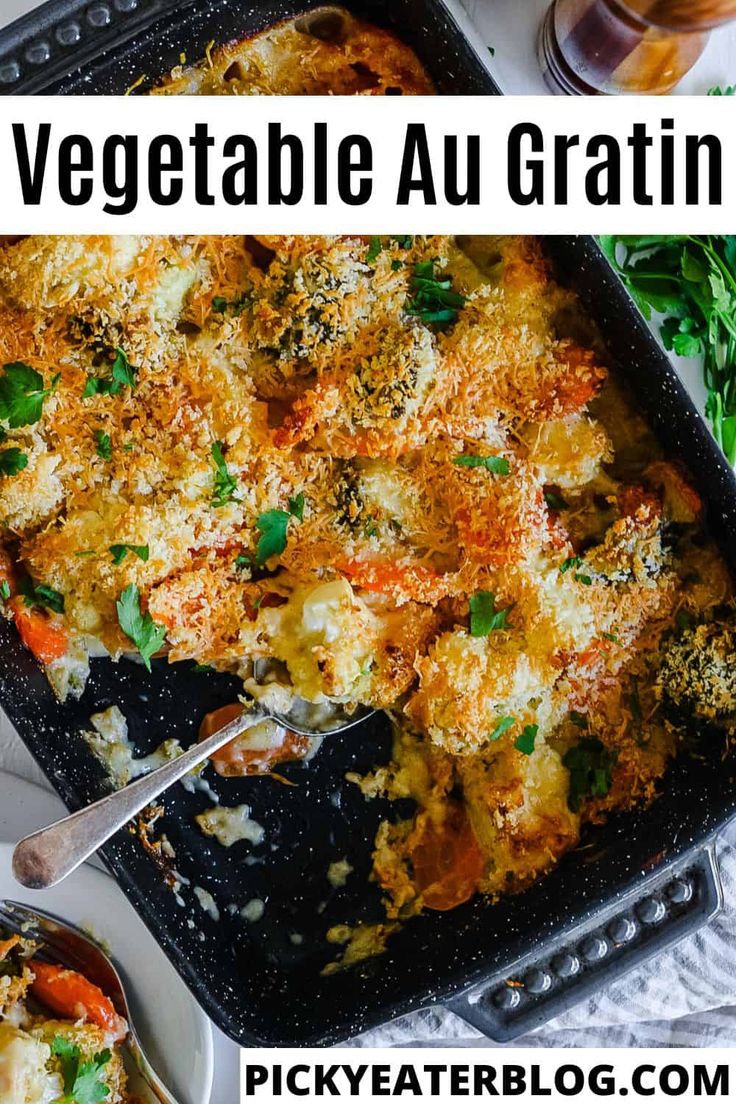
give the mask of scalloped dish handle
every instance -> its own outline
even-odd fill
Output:
[[[449,1009],[495,1042],[508,1042],[538,1028],[683,939],[713,919],[722,906],[722,891],[713,842],[664,871],[654,872],[613,906],[603,909],[594,918],[547,947],[538,955],[531,955],[514,964],[509,972],[495,976],[446,1003]]]

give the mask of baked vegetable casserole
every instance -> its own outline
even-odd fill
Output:
[[[120,1046],[127,1032],[127,1024],[116,1014],[112,1004],[99,988],[76,971],[65,969],[36,957],[36,944],[0,929],[0,1098],[4,1104],[101,1104],[143,1104],[129,1095]]]
[[[266,659],[292,692],[312,703],[364,703],[389,712],[396,728],[393,762],[367,777],[347,779],[367,794],[414,799],[409,815],[379,828],[373,863],[390,918],[402,919],[424,908],[451,909],[478,893],[518,891],[549,869],[580,837],[582,824],[653,799],[668,764],[697,726],[728,736],[736,714],[732,582],[701,526],[701,503],[684,470],[660,456],[654,438],[605,368],[605,355],[571,293],[555,283],[536,240],[521,238],[46,238],[17,241],[0,251],[0,516],[3,522],[2,609],[46,670],[59,698],[82,695],[92,656],[131,657],[142,663],[190,661],[238,674],[253,695],[252,661]],[[218,753],[213,766],[222,775],[258,773],[314,752],[313,744],[268,722]],[[122,713],[96,717],[96,751],[119,742]],[[237,702],[202,723],[208,733],[244,707]]]

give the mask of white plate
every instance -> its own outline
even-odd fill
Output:
[[[11,874],[12,847],[18,839],[65,812],[64,804],[53,794],[11,774],[0,772],[0,849],[0,899],[11,898],[48,911],[92,932],[110,951],[124,978],[135,1024],[149,1059],[181,1104],[209,1104],[213,1078],[213,1044],[211,1024],[113,879],[101,869],[85,864],[58,886],[45,891],[30,891],[20,887]]]

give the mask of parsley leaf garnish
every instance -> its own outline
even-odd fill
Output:
[[[506,475],[510,474],[510,463],[505,457],[495,456],[461,455],[453,459],[453,463],[459,466],[470,468],[478,468],[483,467],[493,474]]]
[[[246,306],[250,301],[250,297],[247,292],[243,292],[237,299],[231,301],[221,296],[214,296],[211,303],[212,309],[217,313],[224,314],[228,308],[232,309],[235,315],[240,315]]]
[[[289,513],[300,521],[302,521],[304,514],[305,496],[303,492],[301,492],[294,497],[288,499]]]
[[[112,448],[110,435],[106,432],[98,429],[95,433],[97,455],[107,462],[112,458]]]
[[[125,385],[132,390],[136,386],[138,369],[130,364],[126,352],[120,347],[115,347],[110,377],[90,377],[85,386],[82,397],[86,398],[98,394],[117,396]]]
[[[560,566],[559,570],[561,574],[566,574],[571,568],[582,566],[582,560],[576,556],[566,558]]]
[[[4,365],[4,373],[0,380],[0,420],[7,421],[12,429],[34,424],[41,418],[44,400],[52,391],[55,385],[53,380],[50,388],[45,389],[42,375],[23,362],[15,362]]]
[[[142,614],[140,604],[140,595],[137,587],[133,583],[122,591],[116,603],[119,624],[122,631],[135,646],[139,652],[147,669],[151,670],[151,657],[162,647],[166,634],[165,626],[155,624],[149,612]]]
[[[568,806],[574,812],[578,812],[583,799],[587,797],[602,797],[607,795],[612,785],[612,771],[617,759],[616,753],[609,750],[596,738],[587,737],[569,749],[561,760],[570,773],[570,780],[568,796]]]
[[[556,511],[560,511],[568,508],[568,503],[562,496],[552,491],[544,491],[544,498],[546,503],[549,508]]]
[[[507,607],[500,610],[496,609],[494,593],[482,590],[471,596],[469,600],[470,616],[470,634],[475,637],[484,637],[493,631],[508,628],[508,616],[512,607]]]
[[[123,562],[128,552],[134,553],[141,561],[146,562],[149,560],[149,545],[140,546],[127,543],[118,543],[108,547],[112,557],[113,563],[116,567]]]
[[[535,742],[538,731],[538,725],[535,724],[525,725],[521,735],[516,740],[514,745],[516,749],[526,755],[531,755],[535,749]]]
[[[101,1104],[109,1095],[110,1089],[100,1078],[100,1073],[111,1060],[111,1051],[106,1049],[94,1055],[92,1060],[83,1062],[80,1048],[65,1037],[56,1035],[51,1043],[51,1053],[60,1060],[64,1092],[64,1096],[53,1104]]]
[[[512,716],[505,716],[499,719],[499,720],[489,737],[490,741],[496,741],[510,729],[515,724],[515,718]]]
[[[279,509],[273,509],[263,513],[257,518],[256,526],[261,534],[257,543],[255,560],[256,566],[260,567],[273,556],[282,554],[286,547],[288,524],[291,516],[289,512]]]
[[[64,612],[65,605],[64,596],[60,593],[46,584],[34,582],[30,576],[25,576],[20,585],[20,589],[23,596],[25,605],[29,608],[46,608],[56,613],[60,614]]]
[[[412,297],[407,300],[406,309],[409,314],[416,315],[425,323],[434,323],[445,326],[457,320],[458,310],[465,306],[466,298],[452,289],[452,278],[439,279],[435,274],[434,261],[417,262],[411,279]]]
[[[639,308],[648,320],[654,312],[665,315],[659,329],[665,346],[679,355],[701,356],[707,393],[706,410],[715,437],[731,464],[736,464],[736,235],[646,235],[642,236],[601,236],[600,244]],[[713,89],[713,94],[733,95],[734,88]]]
[[[221,507],[234,500],[238,485],[238,479],[231,474],[224,459],[222,442],[212,442],[211,453],[215,468],[214,490],[211,504],[216,507]]]
[[[12,476],[16,475],[27,467],[28,463],[28,456],[15,446],[1,451],[0,452],[0,475],[7,476]]]
[[[365,260],[367,264],[372,264],[379,256],[383,248],[380,237],[376,236],[372,236],[370,243],[369,248],[366,254]]]

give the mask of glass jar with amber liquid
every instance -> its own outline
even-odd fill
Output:
[[[699,58],[706,44],[710,31],[736,17],[736,0],[553,0],[542,27],[540,37],[540,56],[546,81],[553,91],[574,94],[663,94],[669,92]]]

